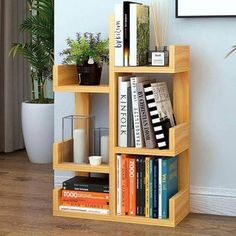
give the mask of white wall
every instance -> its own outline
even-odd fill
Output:
[[[228,59],[224,59],[224,57],[232,45],[236,43],[236,33],[235,28],[236,22],[236,18],[202,18],[176,19],[174,15],[174,1],[172,0],[170,19],[170,26],[168,32],[168,44],[186,44],[191,45],[191,132],[191,184],[193,196],[199,195],[215,195],[224,197],[228,194],[236,200],[236,156],[235,152],[236,142],[236,111],[235,107],[236,95],[236,54]],[[108,37],[108,16],[113,12],[114,2],[122,2],[118,0],[88,0],[84,1],[74,0],[56,0],[55,31],[55,49],[56,63],[62,62],[58,54],[65,46],[65,39],[68,37],[74,37],[75,32],[84,32],[88,31],[97,32],[102,32],[104,37]],[[56,93],[55,98],[55,140],[60,140],[61,136],[61,117],[73,113],[73,94]],[[92,112],[96,115],[97,122],[97,126],[107,126],[107,122],[108,102],[105,96],[100,95],[93,99],[95,107]],[[192,197],[192,202],[201,208],[201,200],[196,202],[194,197]],[[229,214],[236,214],[236,208],[235,211]],[[62,173],[56,173],[58,177]],[[108,79],[105,75],[103,79]],[[198,211],[193,207],[194,211]]]

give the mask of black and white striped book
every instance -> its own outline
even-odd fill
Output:
[[[157,108],[157,104],[155,100],[153,89],[151,85],[152,84],[148,84],[144,85],[145,98],[146,98],[148,108],[153,129],[155,138],[156,139],[157,147],[160,149],[164,149],[168,148],[169,140],[169,128],[171,127],[169,118],[166,116],[162,116]]]

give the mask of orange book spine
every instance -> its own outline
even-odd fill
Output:
[[[89,203],[90,205],[90,203],[95,204],[109,204],[109,201],[108,200],[94,199],[83,198],[77,199],[67,199],[61,198],[61,201],[69,202],[80,203],[87,203],[85,204]]]
[[[94,199],[109,200],[109,193],[90,192],[86,192],[73,190],[62,190],[62,198],[65,200],[76,199],[85,198]]]
[[[72,206],[85,207],[94,208],[105,209],[109,209],[109,205],[107,204],[90,203],[79,202],[69,201],[68,201],[61,201],[61,205],[68,206]]]
[[[129,208],[128,205],[129,201],[128,200],[129,196],[128,191],[128,170],[127,172],[128,166],[127,167],[128,161],[128,159],[126,155],[122,155],[121,166],[121,199],[121,215],[127,215],[128,213]]]
[[[129,191],[129,215],[134,216],[136,215],[136,159],[134,158],[129,158]]]

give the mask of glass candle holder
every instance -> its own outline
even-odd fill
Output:
[[[94,132],[94,139],[93,144],[94,142],[94,152],[96,156],[102,156],[102,162],[108,164],[109,162],[109,129],[107,128],[101,127],[99,128],[95,128],[93,134]]]
[[[70,116],[63,117],[62,120],[62,162],[73,162],[79,164],[88,163],[88,157],[94,154],[93,149],[94,151],[93,133],[95,121],[95,117],[93,116],[68,115]]]

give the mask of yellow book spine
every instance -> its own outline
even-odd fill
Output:
[[[150,216],[149,211],[149,165],[150,157],[146,157],[145,160],[145,189],[146,187],[145,192],[145,216],[148,217]]]

